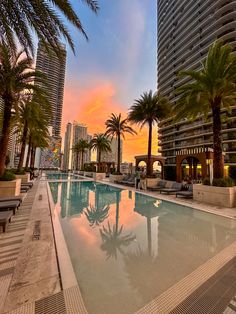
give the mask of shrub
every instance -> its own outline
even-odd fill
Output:
[[[16,179],[15,175],[12,171],[8,170],[5,170],[4,174],[1,176],[0,177],[0,181],[12,181]]]
[[[229,166],[229,175],[235,182],[236,184],[236,166]]]
[[[15,174],[18,175],[22,175],[26,174],[26,172],[22,167],[21,169],[17,170],[19,169],[14,169],[10,170]]]
[[[222,177],[224,178],[213,179],[213,183],[212,184],[213,186],[224,187],[231,187],[235,185],[233,179],[230,177]]]
[[[204,184],[202,185],[211,185],[210,182],[210,178],[208,177],[206,177],[204,178],[202,183]]]
[[[96,168],[94,166],[90,165],[85,165],[84,167],[84,171],[89,172],[95,172],[96,170]]]

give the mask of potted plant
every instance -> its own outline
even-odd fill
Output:
[[[16,178],[15,174],[11,171],[6,169],[3,175],[1,176],[0,177],[0,196],[18,196],[20,193],[21,183],[21,179],[16,179]]]
[[[212,185],[210,185],[210,179],[206,178],[203,180],[203,184],[194,184],[193,187],[193,199],[200,202],[207,203],[223,207],[227,207],[231,208],[236,206],[236,188],[233,180],[229,177],[225,177],[223,178],[213,179]]]
[[[22,167],[21,169],[15,169],[11,171],[15,174],[16,179],[21,179],[21,182],[24,183],[28,183],[30,180],[30,173],[25,171]]]

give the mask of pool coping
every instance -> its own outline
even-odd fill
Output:
[[[197,268],[192,272],[142,307],[142,308],[135,312],[135,314],[153,314],[158,313],[167,314],[183,301],[183,300],[189,296],[199,287],[210,278],[228,262],[236,256],[236,242],[234,242]],[[58,213],[56,211],[56,204],[54,204],[49,183],[50,182],[62,182],[59,180],[47,181],[47,191],[55,239],[55,245],[57,253],[59,271],[61,276],[62,289],[64,290],[72,288],[76,286],[79,290],[78,302],[86,309],[79,286],[79,284],[76,278],[67,246],[59,219]],[[201,208],[196,203],[194,207],[189,203],[185,202],[180,199],[176,199],[176,201],[167,198],[163,195],[157,195],[153,193],[137,190],[134,188],[125,186],[126,191],[127,190],[135,192],[161,200],[162,200],[209,213],[230,219],[236,220],[236,217],[218,212],[214,212],[214,210],[206,210],[205,208]],[[125,189],[122,185],[104,181],[89,179],[91,180],[80,180],[80,182],[92,181],[113,186],[118,188]]]

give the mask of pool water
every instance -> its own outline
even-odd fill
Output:
[[[73,266],[87,310],[91,314],[128,314],[133,313],[159,295],[236,240],[236,221],[169,202],[163,201],[138,193],[92,182],[49,182],[51,191],[59,216]]]
[[[80,180],[84,178],[81,176],[68,173],[63,173],[57,172],[59,173],[47,173],[46,175],[48,180]]]

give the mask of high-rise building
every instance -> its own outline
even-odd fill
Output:
[[[72,125],[72,123],[68,123],[66,129],[64,143],[64,150],[63,169],[65,170],[69,170],[76,169],[77,163],[76,155],[73,151],[73,146],[81,139],[87,140],[89,143],[92,137],[87,133],[87,126],[74,121]],[[90,150],[87,150],[84,155],[84,163],[89,163],[91,160],[91,154]]]
[[[102,152],[101,155],[101,162],[114,162],[116,165],[118,161],[118,144],[117,139],[113,138],[114,139],[110,138],[109,137],[111,149],[111,152]],[[120,159],[122,163],[122,157],[123,143],[121,139],[121,144]]]
[[[50,122],[50,126],[52,127],[52,136],[60,137],[61,128],[62,110],[63,103],[64,85],[65,76],[66,58],[66,50],[64,45],[61,45],[61,55],[60,59],[53,51],[48,52],[40,41],[38,45],[36,65],[36,70],[40,70],[41,72],[45,73],[47,80],[47,86],[44,87],[49,96],[49,101],[51,106],[52,114],[52,118]]]
[[[232,44],[234,52],[236,51],[236,1],[232,0],[183,0],[179,1],[173,0],[158,0],[158,90],[172,102],[177,100],[176,88],[188,82],[189,78],[177,78],[178,71],[190,69],[195,70],[201,69],[202,65],[201,63],[206,56],[210,46],[215,40],[220,39],[224,42]],[[173,119],[167,119],[161,122],[159,129],[159,145],[162,148],[159,150],[166,159],[166,166],[175,166],[177,152],[184,149],[197,149],[212,148],[213,138],[212,128],[210,119],[206,122],[202,116],[194,121],[184,120],[178,123],[173,123]],[[233,119],[229,119],[223,122],[222,139],[223,137],[223,149],[225,153],[225,162],[226,168],[232,165],[236,165],[236,123]],[[236,107],[232,107],[232,117],[236,115]]]

